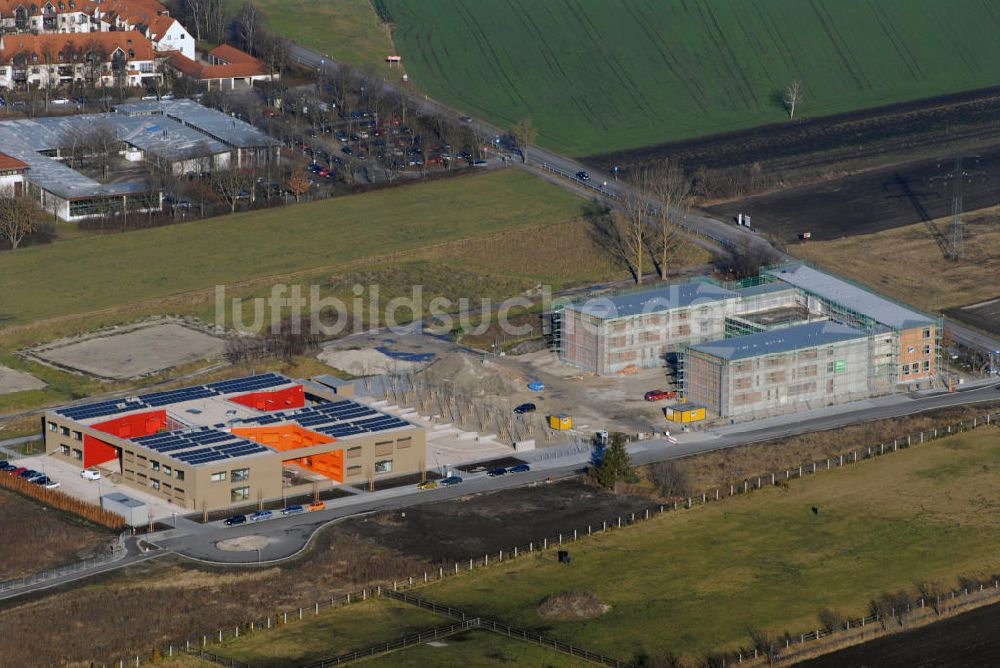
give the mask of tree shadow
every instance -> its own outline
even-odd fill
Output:
[[[780,89],[774,89],[768,96],[768,101],[770,106],[780,110],[787,115],[789,112],[789,108],[785,101],[783,91]]]

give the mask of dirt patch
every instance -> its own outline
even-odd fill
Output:
[[[0,394],[42,389],[47,385],[44,382],[25,372],[13,369],[0,365]]]
[[[375,349],[355,349],[341,350],[334,348],[326,349],[317,356],[319,360],[337,369],[356,376],[391,373],[400,373],[417,369],[425,365],[423,363],[394,358]]]
[[[540,615],[547,618],[567,621],[589,619],[598,617],[608,612],[611,607],[592,594],[585,592],[567,592],[547,597],[541,604],[538,609]]]
[[[475,494],[456,500],[422,505],[399,511],[389,511],[376,517],[354,519],[331,527],[332,532],[366,540],[420,559],[441,563],[449,563],[535,542],[557,539],[558,535],[571,536],[574,529],[585,532],[588,525],[600,526],[603,521],[614,522],[618,517],[650,507],[652,502],[646,497],[635,495],[615,495],[575,478],[570,480],[490,493]]]
[[[424,380],[432,387],[449,387],[457,394],[476,397],[492,395],[505,397],[523,389],[529,381],[515,370],[492,364],[486,364],[482,359],[466,353],[456,353],[447,356],[430,365],[422,374]]]
[[[945,310],[945,314],[955,319],[982,330],[996,334],[1000,334],[1000,296],[993,299],[966,306]]]
[[[24,352],[25,356],[57,368],[90,375],[105,379],[131,379],[151,375],[164,370],[202,360],[219,357],[224,353],[225,345],[223,340],[204,329],[188,322],[169,320],[159,320],[123,327],[113,327],[81,336],[49,343]]]

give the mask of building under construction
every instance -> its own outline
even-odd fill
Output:
[[[844,402],[932,384],[938,372],[940,320],[801,262],[767,269],[755,278],[724,285],[707,278],[562,305],[556,312],[556,332],[561,360],[602,375],[626,372],[632,367],[673,366],[685,398],[703,405],[720,417],[759,415]]]

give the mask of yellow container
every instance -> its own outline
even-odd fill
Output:
[[[664,409],[664,413],[667,420],[676,423],[687,423],[700,421],[706,419],[706,410],[704,406],[688,405],[684,405],[677,407],[668,407]]]
[[[549,421],[550,427],[555,430],[568,430],[572,428],[572,417],[567,415],[549,415]]]

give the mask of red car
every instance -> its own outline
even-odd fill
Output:
[[[645,401],[654,402],[668,399],[672,399],[676,397],[676,391],[658,390],[651,390],[644,395]]]
[[[26,467],[19,467],[8,471],[8,474],[14,476],[19,476],[24,472],[28,470]]]

